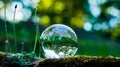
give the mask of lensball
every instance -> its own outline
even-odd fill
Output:
[[[73,29],[65,25],[61,24],[55,24],[50,26],[44,30],[40,37],[41,45],[43,52],[42,52],[45,57],[48,58],[62,58],[70,56],[74,56],[78,49],[78,45],[77,42],[78,44],[76,33],[72,30]]]

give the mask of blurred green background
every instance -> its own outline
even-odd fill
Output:
[[[35,32],[36,34],[35,27],[35,23],[38,23],[39,25],[39,34],[41,34],[44,29],[49,26],[53,24],[64,24],[70,26],[76,33],[78,38],[79,44],[78,50],[76,54],[79,55],[85,55],[102,56],[106,56],[110,55],[115,56],[120,56],[120,11],[120,0],[5,0],[0,0],[0,51],[4,51],[5,53],[6,49],[5,46],[6,46],[5,42],[7,39],[6,40],[5,29],[5,7],[6,9],[6,19],[7,23],[8,37],[10,45],[13,45],[14,43],[14,35],[13,24],[15,24],[16,31],[17,51],[18,52],[24,51],[28,52],[32,52],[34,44],[35,38]],[[14,14],[15,10],[15,5],[17,4],[16,12],[15,14],[15,18],[16,22],[13,21]],[[39,43],[37,43],[37,47],[36,51],[39,51]],[[14,49],[14,46],[11,46],[12,49]],[[37,10],[37,14],[35,15],[36,10]],[[15,51],[13,50],[12,50],[13,52]]]

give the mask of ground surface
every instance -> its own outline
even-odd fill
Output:
[[[8,55],[2,52],[0,52],[0,67],[120,67],[120,57],[106,56],[108,57],[102,57],[98,56],[100,57],[96,56],[82,56],[70,57],[66,58],[52,59],[47,59],[39,60],[36,64],[26,65],[22,65],[19,63],[14,61],[16,60],[12,59],[11,59],[6,56]]]
[[[103,57],[89,56],[78,56],[76,57],[63,58],[59,59],[45,59],[40,61],[36,66],[39,67],[105,67],[103,66],[108,67],[120,67],[120,58],[118,57],[109,56],[107,57]]]

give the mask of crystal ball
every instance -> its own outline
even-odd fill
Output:
[[[42,50],[44,52],[42,52],[45,57],[48,58],[62,58],[70,56],[74,56],[78,49],[78,45],[77,42],[78,44],[76,33],[72,30],[73,29],[69,27],[69,26],[61,24],[56,24],[52,25],[45,29],[42,33],[40,37],[41,44]]]

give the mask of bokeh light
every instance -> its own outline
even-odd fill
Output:
[[[101,8],[98,6],[90,6],[90,10],[91,14],[95,17],[99,17],[101,13]]]
[[[48,26],[50,22],[50,17],[46,15],[45,15],[41,17],[41,25],[46,26]]]
[[[107,10],[107,12],[111,15],[115,17],[119,17],[120,19],[120,10],[114,7],[109,7]]]
[[[100,23],[96,23],[95,25],[94,23],[94,29],[98,31],[99,29],[100,31],[102,27]]]
[[[85,24],[84,22],[84,28],[83,26],[84,30],[89,31],[93,30],[92,29],[92,24],[90,22],[86,22]]]
[[[118,23],[118,20],[113,18],[114,19],[109,20],[111,21],[109,22],[111,27],[117,27]]]
[[[64,10],[65,6],[62,2],[58,1],[57,1],[54,6],[54,9],[55,13],[59,14]]]

